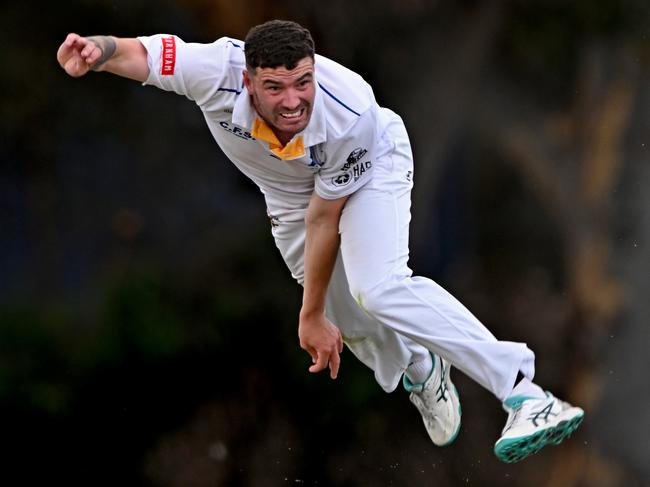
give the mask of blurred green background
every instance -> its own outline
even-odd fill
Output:
[[[453,1],[227,1],[75,0],[63,4],[16,2],[0,6],[2,86],[0,93],[0,424],[0,485],[249,486],[650,486],[649,286],[650,282],[650,49],[650,4],[643,0]],[[272,18],[294,19],[312,30],[319,52],[356,70],[373,85],[378,102],[402,114],[411,136],[416,161],[411,266],[447,287],[500,338],[527,342],[537,355],[537,382],[586,409],[586,423],[569,441],[515,465],[500,464],[491,452],[506,417],[494,397],[457,372],[455,377],[463,402],[463,428],[453,447],[433,448],[404,390],[384,395],[367,370],[345,351],[338,381],[307,373],[309,358],[298,346],[296,328],[301,295],[273,245],[261,195],[218,151],[198,110],[189,100],[133,82],[93,73],[82,79],[68,78],[55,61],[56,50],[68,32],[127,36],[174,32],[186,41],[209,42],[223,35],[242,39],[250,26]]]

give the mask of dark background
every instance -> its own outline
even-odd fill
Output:
[[[650,95],[649,4],[645,0],[453,1],[298,2],[293,0],[75,1],[60,3],[13,2],[0,8],[0,135],[0,485],[284,486],[289,485],[354,486],[650,486],[649,286],[650,282]],[[506,417],[490,394],[457,372],[454,376],[463,400],[463,425],[458,441],[443,450],[432,446],[404,390],[383,394],[367,370],[345,351],[338,381],[307,373],[309,358],[298,346],[296,328],[301,295],[274,248],[261,194],[222,157],[197,108],[184,98],[101,73],[69,79],[55,61],[56,50],[68,32],[127,36],[174,32],[187,41],[209,42],[225,34],[242,39],[250,26],[272,18],[290,18],[311,29],[319,52],[359,72],[373,85],[378,102],[403,115],[411,136],[416,161],[411,266],[447,287],[500,338],[527,342],[537,355],[537,382],[587,410],[585,423],[570,440],[513,466],[499,463],[491,452]]]

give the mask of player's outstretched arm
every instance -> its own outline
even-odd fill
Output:
[[[304,256],[304,280],[303,303],[300,315],[298,332],[301,346],[312,356],[313,365],[309,368],[310,372],[318,372],[329,367],[332,380],[337,377],[343,345],[341,334],[338,328],[325,317],[325,296],[334,266],[340,242],[338,230],[341,212],[348,197],[335,200],[326,200],[314,194],[311,199],[305,220],[306,224],[306,236]]]
[[[74,33],[70,33],[58,49],[57,59],[62,68],[71,76],[78,77],[85,75],[91,70],[98,71],[107,71],[123,77],[143,82],[148,78],[149,72],[146,50],[139,40],[134,38],[118,38],[110,36],[98,36],[84,37]]]

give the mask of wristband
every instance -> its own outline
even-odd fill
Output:
[[[109,36],[91,36],[86,39],[92,42],[101,50],[102,54],[100,58],[90,67],[91,70],[96,71],[106,62],[113,56],[116,50],[117,46],[115,41],[113,37]]]

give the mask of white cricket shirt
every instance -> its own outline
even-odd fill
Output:
[[[243,81],[242,73],[245,68],[244,45],[242,41],[224,37],[210,44],[186,43],[176,36],[161,34],[138,38],[147,50],[150,74],[145,83],[186,96],[199,106],[214,138],[227,157],[246,175],[258,185],[265,197],[269,213],[287,216],[295,211],[305,209],[313,192],[326,199],[335,199],[352,194],[370,180],[380,153],[390,150],[390,143],[381,137],[393,113],[377,105],[371,88],[358,74],[320,55],[316,55],[315,64],[316,89],[311,118],[305,129],[296,135],[285,147],[281,147],[268,127],[257,115]]]

